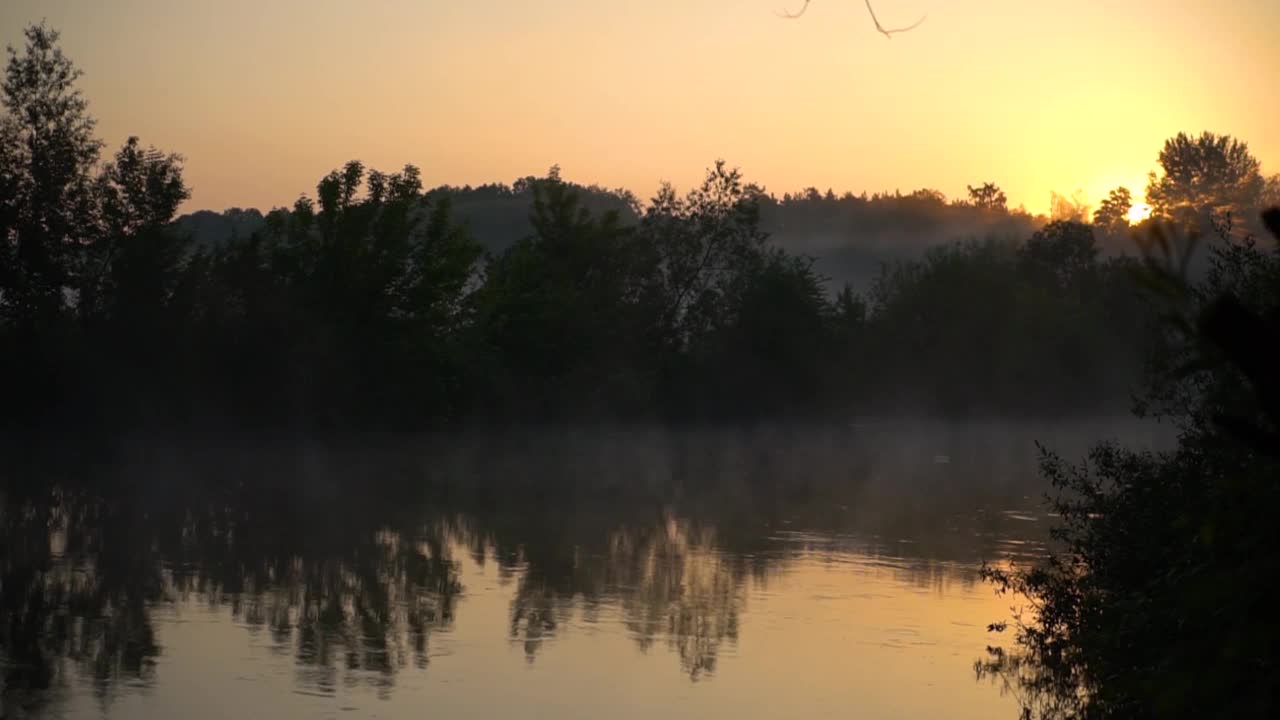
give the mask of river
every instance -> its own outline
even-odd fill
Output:
[[[1051,518],[1044,514],[1034,441],[1078,457],[1095,436],[1153,445],[1153,435],[1117,425],[983,425],[957,428],[862,424],[836,430],[635,431],[506,434],[500,439],[361,440],[338,449],[270,443],[143,443],[104,466],[75,462],[10,472],[3,502],[0,656],[4,718],[498,718],[1015,718],[1018,702],[995,678],[978,678],[973,667],[996,638],[986,626],[1007,619],[1019,599],[999,596],[977,576],[981,563],[1030,563],[1043,555]]]

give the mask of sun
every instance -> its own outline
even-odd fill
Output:
[[[1152,209],[1148,204],[1139,202],[1132,205],[1126,216],[1129,223],[1135,225],[1140,223],[1151,216]]]

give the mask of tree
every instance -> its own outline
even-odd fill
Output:
[[[1279,501],[1280,387],[1276,371],[1280,358],[1280,254],[1227,239],[1211,249],[1211,265],[1200,285],[1189,285],[1172,258],[1147,262],[1142,278],[1167,301],[1169,341],[1155,365],[1146,406],[1180,429],[1176,448],[1160,452],[1138,452],[1103,443],[1090,452],[1088,462],[1074,466],[1047,452],[1041,470],[1060,492],[1052,501],[1055,546],[1039,566],[1009,571],[984,567],[985,577],[1029,600],[1030,612],[1014,625],[1017,651],[994,648],[977,670],[1002,675],[1022,692],[1023,718],[1147,718],[1268,717],[1275,716],[1278,628],[1269,583],[1280,568],[1274,509]],[[1280,209],[1264,214],[1263,225],[1280,238]]]
[[[92,172],[98,159],[101,144],[93,135],[95,122],[87,113],[87,102],[74,84],[82,74],[57,46],[59,34],[42,24],[30,26],[23,32],[27,43],[22,53],[9,46],[9,58],[1,85],[4,114],[0,119],[0,232],[7,271],[0,275],[0,313],[28,328],[63,311],[67,288],[74,284],[78,248],[91,236],[94,214]]]
[[[1089,211],[1089,206],[1083,195],[1083,191],[1077,190],[1070,197],[1051,191],[1050,204],[1050,220],[1055,221],[1062,221],[1080,223],[1088,223]]]
[[[1161,173],[1150,172],[1146,195],[1154,215],[1173,219],[1186,224],[1201,224],[1206,215],[1229,212],[1238,217],[1250,216],[1258,207],[1264,185],[1259,162],[1251,154],[1247,144],[1228,135],[1219,135],[1206,131],[1196,138],[1182,132],[1166,141],[1158,157]]]
[[[130,137],[116,154],[113,162],[104,167],[98,178],[98,189],[101,205],[101,219],[108,234],[135,235],[144,229],[164,226],[172,221],[181,203],[191,197],[183,179],[182,157],[175,154],[165,154],[153,147],[141,148],[138,137]]]
[[[75,306],[84,246],[92,240],[97,226],[92,174],[102,145],[93,135],[94,121],[87,113],[87,103],[75,85],[81,73],[58,47],[58,33],[41,24],[25,28],[23,52],[8,47],[8,60],[0,87],[0,237],[0,341],[6,348],[0,359],[8,415],[27,427],[61,410],[77,395],[76,373],[83,357],[76,351],[69,307]]]
[[[93,234],[80,248],[81,266],[77,280],[78,300],[75,310],[80,322],[78,342],[91,360],[80,369],[86,384],[81,392],[97,407],[110,407],[113,417],[125,418],[130,410],[151,420],[160,406],[170,404],[181,381],[179,356],[186,309],[174,304],[174,295],[183,278],[182,270],[189,239],[170,226],[179,206],[190,196],[182,175],[182,157],[139,146],[138,138],[132,136],[98,175],[94,185],[95,212]]]
[[[913,191],[908,197],[919,201],[923,204],[941,207],[946,205],[947,200],[945,195],[939,190],[928,188],[924,188]]]
[[[730,300],[730,311],[695,350],[703,360],[701,391],[711,391],[710,405],[719,411],[744,416],[784,417],[789,413],[805,414],[821,410],[824,402],[822,383],[827,380],[824,365],[832,344],[828,319],[831,313],[822,279],[813,271],[811,259],[789,255],[778,248],[769,248],[752,267],[740,288]]]
[[[86,247],[86,265],[82,271],[79,314],[83,317],[106,311],[121,320],[134,313],[155,311],[167,303],[169,289],[186,246],[185,239],[169,228],[181,204],[191,196],[184,180],[181,156],[163,153],[153,147],[142,149],[137,137],[130,137],[111,162],[101,169],[95,185],[98,227],[93,242]]]
[[[1005,194],[995,183],[987,182],[978,187],[967,186],[969,201],[973,206],[984,210],[1007,211],[1007,199]]]
[[[1060,288],[1066,288],[1079,280],[1081,276],[1095,267],[1098,253],[1093,230],[1088,224],[1071,221],[1054,221],[1035,233],[1021,249],[1021,257],[1024,265],[1053,277]]]
[[[453,223],[447,197],[433,204],[423,193],[420,169],[409,164],[396,174],[369,170],[355,159],[325,176],[317,185],[316,202],[301,197],[291,213],[272,214],[267,223],[267,263],[292,321],[293,345],[285,350],[307,358],[307,377],[297,386],[296,405],[308,411],[330,413],[344,422],[352,418],[372,422],[412,422],[423,417],[446,417],[458,382],[454,347],[467,289],[474,278],[481,251],[464,230]]]
[[[1260,201],[1261,207],[1265,208],[1280,207],[1280,173],[1272,175],[1265,180],[1261,194]]]
[[[751,262],[758,258],[767,236],[759,228],[759,199],[763,192],[758,186],[744,182],[740,171],[719,161],[707,172],[703,183],[684,197],[679,197],[671,186],[664,186],[652,200],[638,228],[642,238],[653,248],[664,307],[663,316],[673,347],[682,347],[693,336],[708,329],[726,309],[725,302]]]
[[[494,366],[480,382],[493,396],[490,401],[508,412],[532,414],[543,421],[567,412],[586,413],[621,410],[645,390],[629,374],[643,354],[642,344],[650,335],[639,316],[643,276],[638,270],[632,229],[621,225],[616,210],[597,217],[583,205],[581,193],[559,177],[558,169],[553,167],[547,178],[531,180],[528,187],[535,197],[529,220],[534,232],[491,260],[486,269],[484,286],[477,293],[477,320],[482,356]]]
[[[1118,187],[1110,191],[1107,198],[1103,200],[1093,216],[1093,224],[1104,232],[1109,232],[1128,223],[1128,216],[1132,208],[1132,199],[1130,191],[1124,187]]]

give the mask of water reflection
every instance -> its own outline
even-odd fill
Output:
[[[102,694],[117,677],[146,681],[153,677],[153,662],[159,651],[150,615],[151,604],[164,596],[164,584],[159,557],[147,543],[139,544],[127,509],[82,503],[76,498],[54,494],[40,501],[20,504],[4,503],[1,519],[5,549],[0,580],[0,636],[3,659],[6,705],[30,704],[59,683],[72,665]]]
[[[848,571],[889,574],[897,584],[943,594],[950,586],[973,589],[979,560],[1035,556],[1044,538],[1034,508],[1031,464],[1000,468],[999,483],[972,482],[991,468],[928,462],[891,464],[831,446],[796,450],[793,443],[721,446],[705,437],[656,463],[623,462],[602,470],[601,456],[654,453],[639,442],[593,454],[568,447],[550,454],[525,441],[499,452],[476,452],[422,470],[421,455],[386,465],[336,456],[282,473],[280,458],[262,458],[262,470],[245,472],[256,460],[229,458],[211,478],[208,461],[193,455],[180,466],[141,462],[116,473],[131,482],[12,483],[0,503],[0,655],[4,708],[35,712],[86,685],[104,702],[120,689],[164,684],[162,654],[199,652],[197,648],[162,645],[155,613],[196,607],[222,612],[275,655],[291,659],[295,690],[331,695],[355,683],[390,698],[405,671],[431,671],[433,637],[454,632],[458,624],[505,623],[509,640],[532,663],[555,651],[558,639],[602,626],[619,626],[638,652],[670,654],[688,680],[706,680],[741,639],[752,596],[762,596],[793,567],[858,563]],[[468,614],[468,598],[489,591],[468,588],[462,565],[491,569],[510,597],[505,618]]]
[[[694,680],[714,670],[720,644],[737,640],[738,616],[744,600],[744,578],[750,569],[745,558],[727,553],[716,546],[714,530],[666,513],[650,526],[627,526],[574,542],[549,543],[507,551],[509,539],[494,538],[496,556],[509,559],[509,570],[519,576],[511,610],[511,636],[521,642],[531,662],[545,642],[580,609],[586,623],[592,623],[602,605],[615,605],[627,630],[641,650],[647,651],[661,640],[679,656],[682,669]]]

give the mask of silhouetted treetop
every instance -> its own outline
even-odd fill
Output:
[[[1133,205],[1131,193],[1126,187],[1117,187],[1109,192],[1108,197],[1103,200],[1093,215],[1093,223],[1100,228],[1109,231],[1128,224],[1127,219]]]
[[[968,186],[969,202],[975,207],[986,210],[1005,211],[1007,207],[1007,200],[1003,191],[994,183],[987,182],[978,187]]]
[[[1205,213],[1230,211],[1241,217],[1257,211],[1264,186],[1259,163],[1250,152],[1247,144],[1228,135],[1219,135],[1207,131],[1196,137],[1182,132],[1166,141],[1158,157],[1161,173],[1151,172],[1146,193],[1154,214],[1186,222],[1199,220]]]
[[[5,240],[5,271],[0,278],[0,310],[20,322],[30,323],[58,311],[65,302],[63,287],[72,282],[74,248],[89,239],[93,231],[93,173],[102,143],[94,137],[95,122],[87,113],[88,103],[75,84],[81,73],[58,47],[58,33],[43,24],[28,27],[24,32],[26,43],[21,51],[11,47],[2,85],[4,114],[0,119],[0,233]]]
[[[1117,189],[1089,227],[1083,198],[1056,199],[1056,223],[1008,209],[1006,195],[993,181],[968,189],[968,198],[951,201],[935,189],[855,195],[811,188],[777,197],[720,160],[687,192],[665,184],[644,204],[629,192],[571,183],[558,168],[505,185],[423,188],[423,173],[411,164],[387,173],[353,160],[327,173],[289,208],[173,216],[189,195],[181,157],[148,147],[132,136],[105,164],[71,65],[46,27],[28,28],[26,50],[11,52],[6,81],[0,169],[0,338],[11,351],[0,355],[7,401],[0,418],[18,428],[80,423],[91,428],[180,424],[317,429],[453,428],[465,423],[533,423],[615,419],[688,421],[827,417],[858,413],[1097,411],[1127,401],[1127,388],[1136,378],[1146,315],[1135,299],[1117,243],[1130,199]]]

